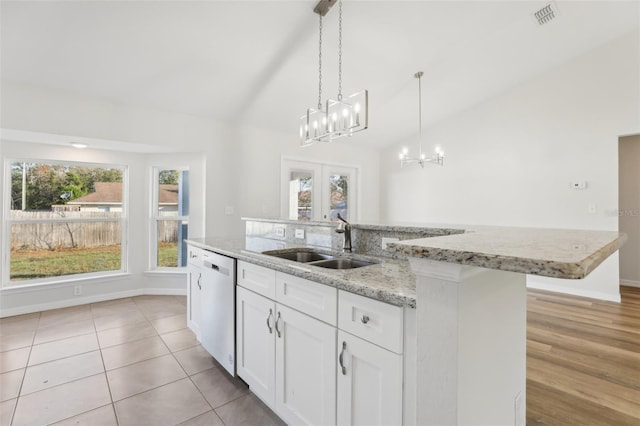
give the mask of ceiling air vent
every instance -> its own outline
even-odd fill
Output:
[[[558,10],[556,4],[553,2],[549,2],[543,7],[534,13],[533,16],[537,23],[541,26],[548,23],[554,19],[558,16]]]

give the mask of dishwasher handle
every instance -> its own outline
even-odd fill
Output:
[[[229,275],[230,271],[228,268],[221,267],[207,260],[204,260],[203,264],[205,269],[210,269],[223,274],[225,275]]]

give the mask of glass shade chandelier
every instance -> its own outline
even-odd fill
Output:
[[[321,0],[313,10],[319,15],[319,68],[318,101],[317,108],[308,108],[305,115],[300,118],[300,143],[302,147],[310,146],[318,142],[328,142],[341,137],[348,136],[368,128],[368,91],[364,90],[345,97],[342,94],[342,0],[339,0],[339,33],[338,56],[338,91],[337,100],[327,99],[323,109],[322,94],[322,19],[334,4],[336,0]]]
[[[422,144],[422,124],[421,91],[421,79],[423,75],[422,71],[414,73],[414,77],[418,79],[419,95],[419,148],[417,157],[410,157],[407,148],[404,148],[399,155],[401,167],[410,164],[417,164],[424,169],[424,164],[431,163],[442,166],[444,161],[444,152],[437,145],[434,152],[429,158],[423,151]]]

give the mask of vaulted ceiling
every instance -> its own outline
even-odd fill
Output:
[[[297,140],[299,116],[317,104],[318,52],[318,16],[312,12],[317,0],[275,1],[1,1],[1,79],[52,88],[118,102],[214,118],[225,121],[287,132]],[[381,147],[417,133],[417,84],[412,74],[423,70],[423,110],[425,126],[505,91],[525,80],[629,32],[637,30],[640,14],[638,1],[555,1],[559,16],[547,25],[539,26],[532,14],[550,2],[532,1],[372,1],[344,0],[343,85],[345,94],[368,88],[370,99],[370,130],[353,138],[355,142]],[[334,97],[337,93],[337,29],[338,9],[336,5],[324,19],[323,94]]]

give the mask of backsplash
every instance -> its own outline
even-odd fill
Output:
[[[343,234],[335,233],[338,223],[324,222],[308,222],[274,219],[261,219],[245,218],[246,224],[246,236],[267,238],[275,240],[280,240],[284,243],[292,243],[304,245],[310,245],[340,251],[343,247]],[[461,229],[427,227],[423,228],[417,227],[373,225],[352,224],[352,245],[354,253],[396,258],[403,258],[403,254],[382,250],[382,238],[396,238],[400,240],[406,240],[462,233],[465,231]],[[303,238],[296,238],[296,231],[299,235]]]

